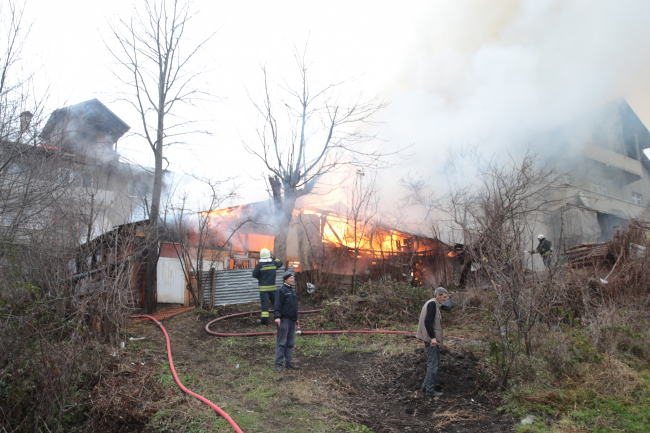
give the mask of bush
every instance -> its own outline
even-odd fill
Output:
[[[431,288],[414,287],[402,282],[383,282],[379,283],[367,282],[362,285],[359,292],[366,292],[368,296],[347,295],[328,301],[324,312],[318,319],[320,326],[334,326],[340,329],[348,329],[359,326],[372,328],[383,327],[390,327],[400,324],[412,325],[417,324],[422,307],[425,302],[433,297]]]

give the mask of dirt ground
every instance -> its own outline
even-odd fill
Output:
[[[365,425],[374,433],[411,431],[416,432],[512,432],[515,420],[498,412],[500,401],[498,396],[481,378],[479,357],[472,352],[470,345],[449,344],[441,353],[441,365],[438,380],[443,397],[435,398],[425,397],[420,389],[426,370],[426,362],[423,344],[412,337],[392,336],[391,350],[381,350],[381,337],[373,338],[373,344],[366,347],[363,340],[355,340],[357,347],[344,350],[329,350],[311,352],[296,345],[295,360],[303,369],[290,380],[298,382],[323,384],[324,401],[303,400],[304,409],[315,411],[323,403],[341,418],[358,425]],[[205,324],[212,318],[190,312],[162,321],[171,338],[176,368],[180,371],[190,371],[199,379],[232,374],[218,366],[232,355],[225,352],[222,338],[209,335],[204,330]],[[141,322],[129,327],[129,334],[144,338],[153,348],[140,360],[154,369],[165,363],[163,333],[151,322]],[[237,348],[237,354],[253,368],[257,365],[266,368],[272,368],[272,337],[260,338]],[[221,332],[257,332],[274,329],[259,326],[256,315],[224,320],[212,325],[211,330]],[[148,416],[173,400],[159,399],[155,402],[139,401],[136,408],[142,420],[147,418],[147,406],[151,405]],[[255,304],[221,307],[219,316],[258,308]],[[151,431],[151,424],[146,428],[141,420],[114,431]],[[241,392],[240,401],[245,398],[245,389],[230,388],[222,390],[235,400]],[[207,356],[208,349],[216,344],[223,344],[214,356]],[[302,311],[316,306],[301,304]],[[310,321],[301,319],[305,331]],[[278,373],[288,378],[292,372]],[[135,363],[131,362],[133,368],[141,368]],[[215,356],[224,357],[219,362]],[[193,390],[191,383],[186,385]],[[176,399],[173,404],[180,405]]]
[[[341,357],[335,362],[339,367],[339,376],[350,390],[349,414],[361,424],[367,425],[375,433],[408,431],[419,432],[511,432],[514,420],[498,413],[499,399],[493,392],[485,392],[487,384],[478,382],[477,359],[471,351],[444,350],[441,359],[438,390],[443,392],[443,396],[438,398],[426,397],[420,390],[426,371],[426,358],[423,349],[418,348],[411,351],[383,357],[377,355]]]

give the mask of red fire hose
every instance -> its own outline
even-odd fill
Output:
[[[270,335],[276,335],[276,332],[235,333],[231,334],[227,333],[219,333],[211,331],[209,328],[215,322],[244,315],[261,313],[261,311],[249,311],[220,317],[207,323],[204,330],[209,334],[221,337],[246,337]],[[392,334],[413,335],[415,332],[405,331],[371,330],[342,330],[320,331],[304,331],[296,330],[297,335],[333,334],[342,334],[346,333],[351,334]],[[480,344],[484,344],[480,342],[459,337],[448,336],[447,338],[454,340],[458,340]],[[299,311],[299,314],[313,313],[323,311],[322,309]]]
[[[206,332],[212,335],[223,337],[246,337],[270,335],[276,335],[276,332],[237,333],[233,334],[212,332],[209,328],[212,324],[218,321],[234,317],[251,314],[261,313],[261,311],[249,311],[220,317],[207,323],[205,328]],[[355,333],[364,334],[376,333],[389,334],[413,334],[413,332],[405,331],[367,330],[343,330],[321,331],[302,331],[298,330],[295,334],[300,335],[331,334]],[[299,314],[313,313],[323,311],[323,309],[300,311]]]
[[[176,382],[183,392],[193,396],[208,405],[220,415],[227,420],[237,433],[244,433],[229,415],[209,400],[204,397],[189,390],[181,383],[178,377],[173,363],[169,337],[161,322],[151,316],[145,315],[140,315],[138,316],[130,316],[133,318],[146,318],[152,320],[158,325],[165,335],[167,347],[168,359],[171,371]]]
[[[130,316],[133,318],[145,318],[154,321],[160,328],[165,336],[169,363],[174,379],[183,392],[193,396],[208,405],[222,417],[227,420],[237,433],[243,433],[242,431],[232,418],[223,410],[206,398],[189,390],[180,382],[173,363],[169,336],[161,322],[155,318],[147,315]],[[260,313],[262,311],[249,311],[220,317],[207,323],[205,327],[206,332],[212,335],[223,337],[245,337],[269,335],[275,335],[277,332],[238,333],[233,334],[212,332],[209,328],[213,323],[230,318],[244,315]],[[413,332],[407,331],[367,330],[342,330],[320,331],[299,331],[295,332],[299,335],[332,334],[400,334],[413,334]],[[298,313],[302,314],[324,311],[322,309],[302,311]],[[451,337],[449,338],[467,341],[472,341],[457,337]]]

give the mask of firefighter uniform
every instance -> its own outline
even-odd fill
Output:
[[[538,236],[539,243],[535,251],[542,256],[543,261],[546,268],[550,267],[551,262],[552,246],[552,242],[543,237],[543,235]]]
[[[260,260],[253,271],[252,276],[258,280],[261,303],[261,324],[268,325],[269,313],[269,300],[271,305],[274,305],[275,301],[276,283],[276,271],[283,266],[283,262],[277,259],[272,259],[268,249],[262,249],[260,256]]]

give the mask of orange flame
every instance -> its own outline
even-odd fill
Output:
[[[207,215],[213,217],[237,217],[241,216],[242,212],[249,206],[247,205],[242,205],[223,209],[214,210],[209,212],[202,212],[201,214],[205,216]]]
[[[349,224],[341,218],[330,215],[326,217],[327,222],[323,229],[323,240],[332,243],[356,249],[390,252],[395,252],[402,251],[405,245],[405,239],[409,236],[400,233],[394,230],[380,229],[359,222],[355,228],[354,223]]]

